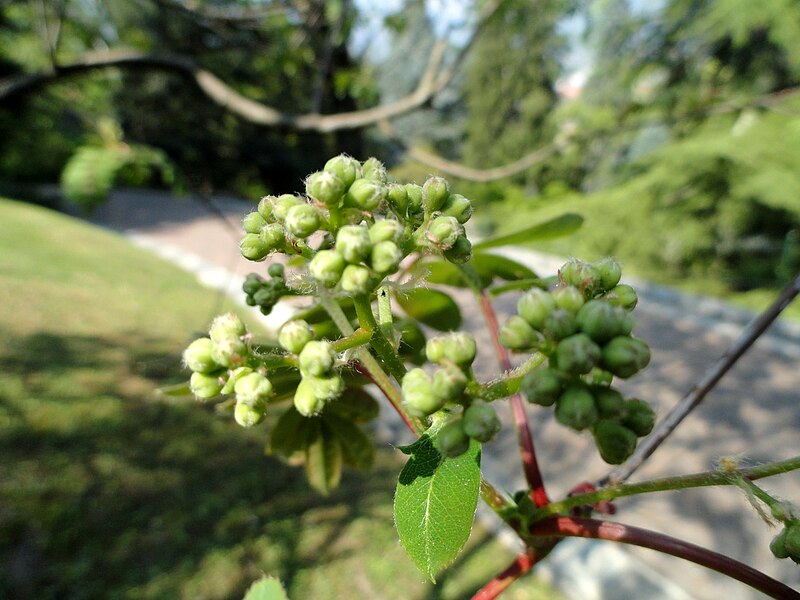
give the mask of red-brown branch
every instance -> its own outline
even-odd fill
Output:
[[[538,561],[533,555],[525,553],[517,556],[511,564],[502,572],[496,576],[481,588],[472,598],[472,600],[493,600],[519,578],[529,572]]]

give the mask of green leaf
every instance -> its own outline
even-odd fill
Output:
[[[339,399],[326,406],[325,415],[332,413],[356,423],[362,423],[370,421],[374,419],[379,415],[380,407],[377,401],[367,392],[359,387],[347,387]]]
[[[530,269],[524,265],[518,262],[508,258],[484,252],[475,252],[470,265],[478,275],[484,288],[491,284],[494,278],[499,278],[508,281],[514,281],[524,279],[531,279],[536,278],[536,274]]]
[[[453,561],[460,552],[469,537],[477,504],[480,484],[480,444],[473,441],[465,454],[456,458],[444,458],[436,449],[430,436],[435,434],[432,428],[412,445],[400,449],[411,456],[399,476],[394,505],[395,523],[402,545],[415,564],[434,582],[437,573]]]
[[[325,424],[338,439],[341,445],[344,461],[347,465],[360,470],[368,470],[374,462],[374,445],[368,436],[353,422],[332,413],[325,413],[322,418]]]
[[[157,391],[161,395],[169,397],[177,397],[194,396],[189,386],[189,381],[182,383],[159,387]]]
[[[243,600],[289,600],[287,595],[283,587],[278,579],[273,577],[262,577],[261,579],[253,583],[246,593]]]
[[[578,229],[583,224],[583,218],[579,215],[572,213],[568,213],[563,215],[509,234],[483,240],[473,246],[473,250],[479,250],[509,245],[524,244],[535,241],[547,240],[567,235]]]
[[[306,450],[310,442],[319,434],[319,419],[304,417],[292,406],[283,413],[271,431],[267,453],[278,453],[288,457],[297,452]]]
[[[426,343],[426,338],[424,333],[420,327],[412,320],[401,318],[394,320],[396,330],[400,333],[400,338],[398,348],[398,353],[403,360],[417,364],[421,364],[425,362],[424,350]]]
[[[436,284],[462,288],[469,287],[469,283],[461,271],[455,264],[442,260],[430,260],[419,263],[419,268],[427,271],[426,281]]]
[[[396,300],[408,316],[439,331],[448,331],[458,329],[463,321],[458,305],[450,296],[440,291],[420,288],[395,293]]]
[[[321,419],[312,419],[319,425],[316,434],[311,440],[306,449],[305,472],[310,485],[322,494],[327,495],[338,486],[341,476],[343,457],[342,447],[339,439]]]

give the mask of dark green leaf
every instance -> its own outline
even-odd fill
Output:
[[[370,439],[356,424],[349,420],[332,413],[327,413],[323,415],[323,422],[338,439],[342,449],[344,461],[347,465],[357,469],[365,470],[370,468],[374,461],[374,445]]]
[[[158,393],[164,396],[173,397],[178,397],[193,396],[189,386],[189,381],[181,383],[158,388]]]
[[[396,293],[396,300],[408,316],[439,331],[446,331],[458,329],[462,322],[461,314],[458,306],[450,296],[440,291],[420,288]]]
[[[401,358],[416,364],[421,364],[425,361],[424,350],[426,343],[426,338],[424,333],[421,328],[417,326],[415,322],[407,319],[395,319],[395,326],[401,337],[398,348],[398,352]]]
[[[547,240],[567,235],[578,229],[583,222],[583,218],[579,215],[572,213],[568,213],[513,233],[483,240],[473,246],[474,250],[479,250],[503,246],[524,244],[535,241]]]
[[[435,284],[464,288],[469,286],[468,282],[461,271],[455,264],[442,260],[429,260],[419,263],[418,268],[427,271],[426,281]]]
[[[395,497],[394,510],[395,522],[402,545],[415,564],[433,581],[436,574],[456,558],[469,537],[477,504],[480,484],[480,444],[473,441],[465,454],[456,458],[443,458],[436,449],[430,436],[436,433],[430,430],[415,443],[401,450],[411,455],[400,475]]]
[[[536,274],[530,269],[524,265],[513,260],[505,257],[483,252],[475,252],[470,264],[480,278],[484,288],[487,287],[492,281],[495,278],[511,281],[536,278]]]
[[[285,590],[278,579],[273,577],[262,577],[261,579],[252,584],[246,593],[243,600],[288,600]]]
[[[374,419],[379,415],[380,407],[377,401],[367,392],[359,387],[348,387],[339,399],[327,405],[324,414],[333,413],[341,417],[357,423],[362,423],[370,421]]]
[[[320,424],[318,418],[309,418],[302,415],[292,406],[283,413],[271,431],[268,449],[268,453],[278,453],[288,457],[295,453],[306,449],[310,441],[318,435]]]
[[[327,495],[338,486],[341,476],[343,457],[342,447],[339,439],[320,419],[315,419],[320,425],[318,433],[310,442],[306,450],[305,471],[310,485],[322,494]]]

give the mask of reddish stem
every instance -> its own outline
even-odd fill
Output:
[[[800,599],[800,594],[784,584],[745,564],[718,553],[664,534],[622,524],[586,518],[556,517],[538,522],[531,527],[531,534],[540,536],[581,537],[608,540],[640,546],[685,559],[738,580],[771,597],[782,599]]]
[[[380,389],[386,398],[390,398],[389,394],[375,380],[370,373],[359,361],[354,362],[355,370],[367,378]],[[413,423],[410,421],[408,416],[393,402],[389,402],[403,421],[409,430],[417,436],[418,432]]]
[[[506,569],[484,585],[472,598],[472,600],[492,600],[496,597],[518,579],[530,571],[537,561],[533,555],[525,553],[518,555],[510,565]]]
[[[511,398],[511,405],[525,477],[531,491],[529,496],[538,508],[547,505],[549,501],[538,464],[532,435],[529,426],[521,394],[514,394]],[[499,339],[499,324],[490,298],[486,292],[482,290],[479,297],[480,305],[490,333],[501,369],[505,372],[510,371],[513,367],[510,360],[508,352]]]

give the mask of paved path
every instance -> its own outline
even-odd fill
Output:
[[[800,337],[796,327],[781,326],[759,341],[669,441],[665,443],[633,480],[712,469],[721,457],[735,456],[748,465],[800,455]],[[214,215],[205,203],[190,199],[174,199],[158,193],[120,191],[91,220],[124,233],[133,240],[192,271],[207,284],[237,293],[241,278],[255,267],[238,256],[239,222],[249,205],[232,199],[214,200]],[[650,368],[623,387],[630,393],[649,400],[662,416],[724,351],[750,315],[712,300],[677,294],[652,285],[636,284],[643,293],[635,314],[639,321],[635,332],[651,344],[653,357]],[[740,584],[683,561],[636,548],[628,550],[609,543],[575,540],[561,544],[541,572],[554,578],[571,597],[583,599],[693,598],[715,600],[722,595],[739,599],[763,597]],[[619,501],[617,520],[669,533],[740,559],[795,587],[800,587],[800,568],[787,561],[775,561],[766,549],[774,532],[763,523],[740,491],[708,488]],[[549,411],[533,406],[529,411],[546,484],[554,497],[567,492],[576,482],[574,474],[591,481],[606,473],[608,467],[599,460],[588,436],[573,434],[556,425]],[[511,491],[522,487],[513,434],[508,427],[505,436],[485,448],[485,466],[501,487]],[[770,480],[766,485],[774,493],[800,504],[800,478],[793,474]],[[559,264],[529,253],[524,258],[547,274]],[[506,297],[497,304],[501,316],[511,314],[516,298]],[[495,364],[491,355],[479,357],[479,364],[489,367]],[[481,348],[490,348],[487,335],[481,334]],[[478,327],[476,311],[467,316]]]

